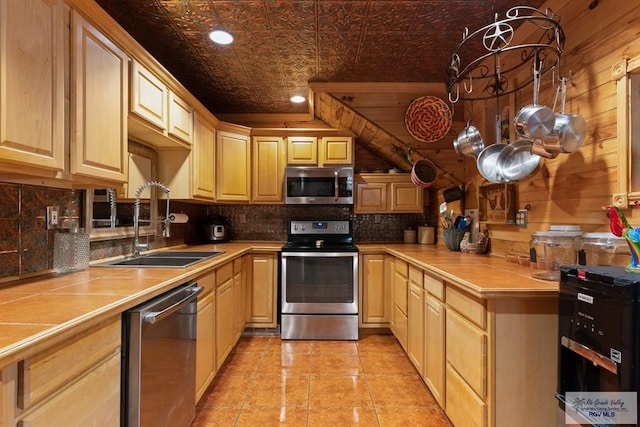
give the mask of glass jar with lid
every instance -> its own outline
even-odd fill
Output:
[[[563,265],[575,265],[578,261],[578,244],[577,240],[582,234],[579,226],[555,226],[551,225],[548,231],[541,231],[533,233],[530,243],[530,265],[532,277],[545,280],[558,281],[560,277],[559,267]]]
[[[626,266],[631,260],[628,244],[624,238],[616,236],[610,232],[596,232],[592,233],[585,233],[578,238],[578,262],[580,265],[601,266]]]

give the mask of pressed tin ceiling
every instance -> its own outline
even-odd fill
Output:
[[[473,30],[493,22],[495,14],[502,17],[509,8],[518,5],[540,7],[542,0],[507,1],[499,0],[243,0],[96,0],[100,5],[214,114],[268,114],[309,113],[309,103],[293,104],[288,99],[294,94],[308,95],[309,82],[344,83],[340,92],[348,92],[350,82],[428,82],[445,84],[447,79],[446,68],[452,53],[460,41],[465,27]],[[212,29],[226,29],[235,39],[231,45],[222,46],[213,44],[207,36]]]

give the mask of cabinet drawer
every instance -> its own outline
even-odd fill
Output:
[[[447,286],[446,293],[447,305],[453,308],[465,317],[474,323],[482,329],[486,329],[486,310],[484,301],[462,292],[450,286]]]
[[[221,266],[216,269],[216,284],[218,287],[225,283],[233,277],[233,262],[229,262]]]
[[[398,340],[405,351],[407,350],[408,330],[408,316],[404,313],[396,306],[393,310],[394,324],[394,329],[393,331],[395,336]]]
[[[70,384],[65,384],[57,390],[54,396],[31,410],[22,414],[18,420],[17,427],[58,426],[98,426],[118,426],[120,421],[120,362],[121,356],[119,351],[85,374],[78,380]]]
[[[52,348],[18,363],[18,407],[24,409],[40,401],[57,391],[65,385],[84,374],[93,366],[97,364],[121,346],[121,325],[120,316],[105,324],[101,325],[63,342]]]
[[[423,286],[423,274],[422,270],[414,266],[409,266],[409,279],[410,283],[415,284],[421,287]]]
[[[400,309],[405,315],[407,314],[408,296],[408,279],[402,276],[396,271],[394,278],[393,287],[393,297],[394,305]]]
[[[480,399],[451,366],[447,363],[446,372],[446,413],[452,424],[458,426],[479,427],[483,427],[487,426],[487,404]]]
[[[242,257],[241,259],[240,257],[233,260],[233,271],[234,275],[240,273],[242,269]]]
[[[408,264],[407,262],[397,258],[395,260],[395,271],[404,277],[408,277]]]
[[[424,276],[424,289],[430,294],[442,301],[444,300],[444,284],[442,280],[431,276],[425,273]]]
[[[215,289],[216,285],[216,277],[214,271],[210,271],[210,272],[205,274],[201,276],[196,279],[198,285],[204,289],[201,295],[201,297],[207,294],[211,291]]]
[[[476,393],[483,399],[486,397],[487,367],[487,338],[483,331],[482,331],[459,315],[451,310],[447,310],[446,319],[446,356],[448,363],[452,365],[456,370]]]

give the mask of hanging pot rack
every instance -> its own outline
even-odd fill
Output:
[[[452,55],[447,67],[448,79],[447,85],[449,101],[453,104],[460,100],[477,100],[495,98],[515,92],[525,87],[533,81],[533,77],[518,81],[511,77],[524,67],[531,67],[532,61],[540,61],[544,66],[539,72],[544,75],[548,70],[558,69],[565,40],[564,33],[559,23],[560,17],[549,9],[544,12],[529,6],[514,6],[507,11],[504,19],[498,19],[498,13],[495,14],[494,22],[471,32],[465,27],[462,39]],[[515,28],[532,32],[528,43],[515,43],[514,38]],[[478,54],[480,45],[482,52]]]

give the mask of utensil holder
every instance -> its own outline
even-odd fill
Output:
[[[448,249],[452,251],[460,251],[460,244],[464,236],[465,230],[461,229],[453,228],[444,228],[443,232],[445,244]]]

